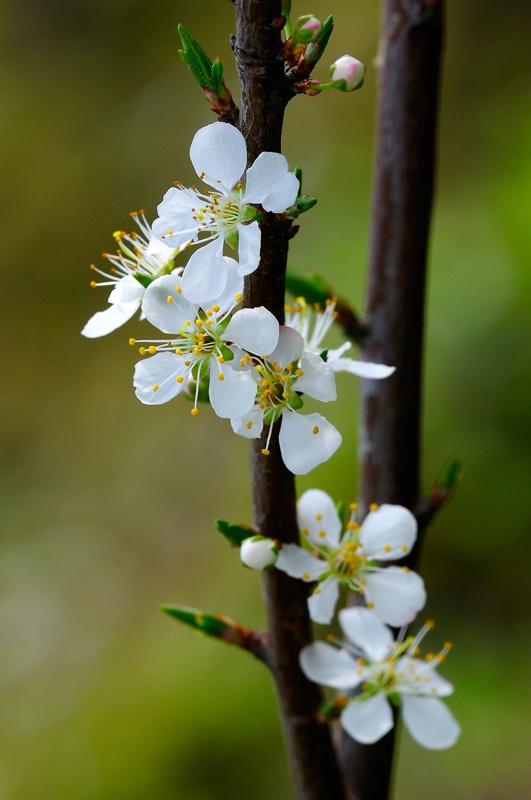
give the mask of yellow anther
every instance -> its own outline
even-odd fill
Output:
[[[370,608],[374,608],[374,604],[375,605],[373,601],[367,601],[367,607]]]
[[[183,352],[180,348],[176,348],[174,351],[175,354],[179,356],[182,356]]]
[[[220,310],[220,306],[217,304],[216,304],[212,306],[212,311],[214,312],[218,312]]]
[[[136,339],[131,337],[132,338],[129,338],[128,342],[130,346],[135,346],[136,344]]]
[[[97,286],[97,282],[95,280],[91,280],[90,283],[90,287],[92,288],[96,288]]]
[[[250,421],[246,423],[245,427],[249,430],[251,430],[252,429],[253,423]]]
[[[301,531],[301,532],[304,536],[308,536],[309,535],[309,531],[308,528],[303,528]]]
[[[431,630],[434,628],[435,624],[434,620],[432,619],[428,619],[425,623],[425,627],[429,630]]]
[[[270,455],[270,451],[266,448],[264,448],[261,450],[261,454],[265,456],[269,456]]]
[[[168,295],[167,298],[167,303],[169,304],[173,303],[174,299],[175,298],[171,295]]]
[[[237,293],[234,297],[234,299],[236,302],[240,302],[242,298],[242,294],[241,293]]]
[[[379,507],[377,503],[371,503],[369,507],[369,510],[372,511],[376,511],[378,508]]]
[[[454,645],[454,643],[450,641],[448,641],[444,643],[444,649],[450,650],[453,649]]]
[[[350,503],[349,508],[349,510],[353,512],[354,511],[358,510],[359,506],[358,503]]]
[[[314,425],[312,429],[312,433],[315,435],[317,435],[319,432],[319,427],[316,425]]]
[[[315,517],[316,521],[320,521],[322,518],[322,514],[316,514]]]
[[[242,357],[240,360],[240,366],[244,367],[245,366],[247,362],[246,363],[246,358]]]
[[[224,375],[223,373],[219,373],[217,377],[218,380],[220,381],[224,381]]]
[[[216,358],[217,362],[221,364],[224,363],[225,360],[223,356],[221,355]]]
[[[174,290],[176,294],[178,294],[182,293],[182,287],[180,285],[176,285]]]
[[[326,639],[330,642],[334,642],[335,640],[335,639],[334,635],[330,632],[326,634]]]
[[[160,386],[158,384],[154,384],[152,387],[153,392],[157,392],[159,390]]]
[[[355,530],[359,529],[360,526],[358,522],[350,520],[347,524],[347,529],[350,530]]]
[[[265,387],[269,386],[269,381],[266,379],[264,379],[260,382],[261,386]]]
[[[176,382],[180,384],[182,384],[184,381],[184,377],[182,376],[177,376],[176,378]]]
[[[405,554],[409,552],[409,550],[408,546],[404,545],[403,544],[400,548],[401,552],[405,553]]]
[[[310,574],[307,572],[303,572],[302,575],[303,580],[310,580]]]
[[[196,326],[199,327],[203,324],[203,320],[200,318],[196,318],[195,323]]]
[[[402,569],[403,572],[406,573],[410,572],[410,568],[406,566],[403,566]]]
[[[302,377],[304,375],[304,371],[302,369],[298,369],[295,371],[295,375],[298,377]]]
[[[156,346],[152,345],[151,344],[148,348],[148,352],[152,355],[156,353],[157,351],[157,350]]]
[[[199,415],[199,409],[196,407],[195,407],[191,409],[191,415],[194,416],[194,417]]]
[[[392,549],[391,545],[387,544],[386,543],[383,547],[384,552],[386,553],[390,553]]]
[[[318,534],[319,537],[321,538],[325,538],[326,536],[326,531],[324,530],[320,530]]]
[[[190,366],[192,362],[190,361],[192,360],[187,359],[184,361],[184,365],[186,366]]]
[[[146,348],[142,346],[139,349],[139,353],[142,355],[144,355],[146,351]]]
[[[126,232],[118,230],[113,232],[113,238],[118,242],[127,235],[124,233]]]
[[[426,662],[430,662],[434,660],[435,656],[436,655],[432,652],[428,652],[425,657]]]

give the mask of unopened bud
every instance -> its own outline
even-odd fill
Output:
[[[321,21],[309,13],[308,15],[300,16],[297,20],[294,27],[293,38],[297,44],[308,44],[315,41],[321,33],[322,27]]]
[[[344,55],[336,60],[330,69],[331,73],[331,78],[337,89],[348,92],[353,91],[361,87],[363,83],[365,74],[365,68],[362,62],[353,57],[348,55]]]
[[[257,535],[245,539],[240,548],[240,557],[243,564],[255,570],[261,571],[273,566],[276,562],[278,554],[278,549],[276,543],[270,538]]]

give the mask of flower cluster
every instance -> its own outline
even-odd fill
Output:
[[[246,171],[247,151],[242,134],[230,124],[217,122],[200,129],[191,141],[190,158],[199,178],[208,186],[204,191],[179,185],[169,188],[158,208],[158,216],[151,228],[142,212],[134,215],[140,232],[115,232],[118,252],[106,255],[111,268],[97,271],[105,280],[93,284],[113,287],[109,297],[109,308],[92,316],[82,333],[91,338],[108,334],[141,310],[141,316],[162,333],[165,338],[129,339],[132,345],[139,344],[143,359],[134,367],[134,389],[140,402],[156,406],[184,393],[193,398],[192,416],[199,415],[198,403],[207,399],[218,416],[229,420],[235,434],[255,440],[267,429],[262,454],[267,457],[276,422],[283,461],[294,474],[305,474],[332,456],[342,442],[339,431],[320,413],[301,413],[305,396],[325,403],[337,399],[335,372],[346,371],[367,379],[388,378],[394,368],[344,358],[349,342],[336,349],[323,349],[323,339],[335,319],[333,299],[322,309],[308,306],[302,297],[286,308],[286,325],[281,325],[266,308],[240,308],[244,277],[258,268],[262,233],[258,221],[264,212],[286,214],[293,207],[299,192],[299,181],[281,154],[263,152]],[[193,251],[185,266],[175,265],[179,254]],[[231,248],[234,258],[225,253],[225,247]]]

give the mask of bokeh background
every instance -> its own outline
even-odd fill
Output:
[[[0,522],[0,799],[5,800],[201,800],[293,798],[272,689],[264,669],[243,654],[180,628],[158,611],[160,602],[173,601],[227,613],[256,626],[263,621],[257,575],[243,569],[211,525],[215,515],[242,522],[251,518],[245,442],[207,411],[193,421],[185,401],[150,409],[137,403],[130,384],[135,355],[126,340],[143,329],[137,321],[104,340],[85,341],[78,334],[87,316],[106,305],[106,290],[90,290],[88,264],[112,246],[111,231],[129,225],[128,210],[144,207],[150,217],[163,192],[175,178],[192,179],[187,147],[195,130],[213,119],[177,54],[177,21],[185,23],[212,53],[224,57],[233,89],[237,89],[227,39],[233,28],[231,3],[121,0],[15,0],[1,3],[2,320],[4,333],[1,443]],[[531,9],[526,1],[450,0],[440,139],[440,167],[429,285],[426,375],[424,479],[428,485],[448,456],[460,454],[466,469],[458,494],[430,532],[422,567],[431,592],[426,614],[439,620],[431,645],[452,637],[458,644],[444,672],[458,685],[450,704],[464,726],[460,745],[442,754],[423,751],[403,735],[395,787],[397,800],[522,800],[531,777],[526,728],[531,649],[525,601],[529,579],[529,485],[526,419],[529,402],[529,220],[531,110],[526,62]],[[291,163],[304,166],[306,190],[320,198],[292,245],[292,268],[321,271],[339,291],[363,305],[373,146],[378,3],[314,0],[312,7],[294,2],[298,12],[335,13],[337,25],[328,60],[350,51],[369,65],[365,88],[357,94],[295,99],[288,113],[284,149]],[[328,413],[344,434],[345,444],[333,460],[299,482],[300,490],[317,485],[348,501],[356,497],[357,384],[351,376],[340,376],[340,399]]]

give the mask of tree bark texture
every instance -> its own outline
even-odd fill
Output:
[[[362,343],[363,359],[395,365],[396,373],[385,381],[364,381],[362,395],[361,447],[362,501],[366,509],[371,502],[399,503],[413,510],[419,497],[422,375],[422,360],[427,256],[434,181],[436,130],[443,31],[443,0],[385,0],[382,39],[383,61],[379,94],[377,147],[367,299],[366,304],[368,333]],[[350,790],[357,800],[385,800],[389,797],[394,747],[394,731],[372,746],[359,745],[344,734],[341,741],[341,757]],[[409,562],[415,564],[418,557],[418,549]]]
[[[293,580],[276,569],[265,575],[263,586],[268,621],[269,657],[276,685],[284,730],[300,800],[344,800],[345,796],[337,760],[328,725],[318,721],[317,712],[322,699],[319,689],[301,674],[298,660],[300,649],[311,641],[312,635],[306,600],[308,591],[303,582]],[[281,0],[235,0],[236,34],[233,43],[240,79],[241,99],[239,125],[247,143],[249,164],[263,151],[280,151],[283,120],[286,106],[293,92],[285,76],[281,50]],[[258,530],[283,542],[298,542],[295,478],[284,466],[278,447],[278,422],[269,447],[270,456],[263,456],[260,451],[265,445],[265,437],[252,443],[251,454],[254,524]],[[291,224],[269,213],[261,224],[262,238],[260,267],[245,280],[244,305],[251,307],[264,305],[283,323],[284,317],[285,275]]]

